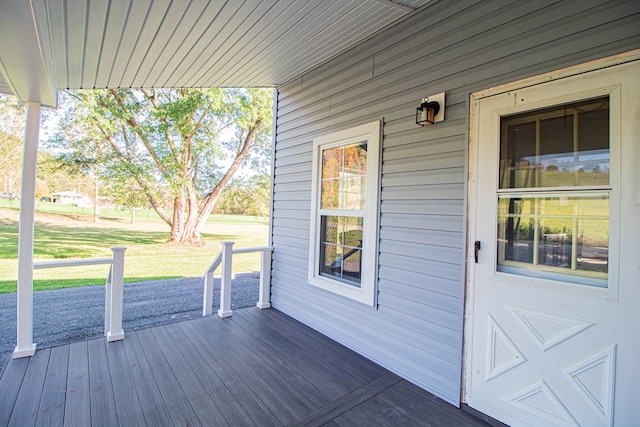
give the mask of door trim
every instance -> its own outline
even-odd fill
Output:
[[[466,240],[465,298],[462,373],[461,402],[468,403],[470,394],[470,384],[472,353],[473,347],[472,343],[475,291],[474,281],[475,271],[475,239],[476,221],[478,205],[477,200],[477,184],[479,169],[477,164],[479,145],[478,136],[479,132],[478,113],[481,99],[531,87],[630,62],[640,60],[640,48],[623,53],[565,68],[471,93],[469,100],[469,132],[468,137],[469,143],[467,164],[468,170],[467,187]],[[612,295],[607,299],[617,298],[617,286],[616,295]]]

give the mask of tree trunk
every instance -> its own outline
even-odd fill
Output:
[[[173,218],[171,226],[171,236],[170,241],[176,243],[183,242],[184,220],[184,208],[183,197],[180,195],[174,198],[174,203]]]

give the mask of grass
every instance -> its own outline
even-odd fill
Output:
[[[185,246],[168,243],[169,227],[150,211],[136,212],[136,224],[129,224],[130,219],[128,211],[118,211],[115,215],[107,211],[101,212],[99,223],[92,223],[92,210],[49,203],[38,203],[36,209],[36,220],[34,232],[34,261],[105,257],[111,256],[110,246],[125,246],[125,282],[200,276],[219,252],[221,241],[229,240],[235,242],[234,248],[265,246],[267,242],[268,220],[264,218],[237,216],[211,216],[202,233],[203,242],[201,246],[189,245]],[[15,292],[17,276],[18,201],[0,200],[0,293]],[[34,289],[38,290],[104,284],[108,270],[108,265],[34,270]],[[259,267],[259,253],[234,255],[234,272],[257,271]]]

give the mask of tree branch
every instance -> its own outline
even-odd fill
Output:
[[[197,233],[202,227],[204,222],[203,219],[207,217],[211,212],[220,194],[229,182],[234,174],[239,168],[245,158],[255,143],[255,136],[259,129],[261,123],[261,119],[257,119],[244,140],[239,151],[231,164],[225,173],[222,178],[207,197],[203,207],[198,217]]]
[[[160,171],[167,180],[170,180],[171,174],[166,168],[153,148],[147,138],[145,134],[141,131],[140,126],[132,115],[129,115],[126,121],[131,128],[140,138],[143,144],[151,156],[154,162]],[[111,89],[110,92],[120,107],[123,111],[127,111],[126,107],[124,106],[124,102],[115,89]],[[106,108],[108,106],[102,105]]]
[[[172,135],[170,132],[170,127],[168,124],[166,116],[161,116],[163,117],[159,117],[160,122],[165,126],[165,136],[169,145],[170,150],[174,158],[177,162],[180,159],[178,151]],[[157,96],[157,91],[153,88],[153,93],[149,93],[148,89],[142,88],[141,90],[147,97],[155,109],[158,110],[160,106]]]
[[[149,199],[150,202],[162,220],[166,222],[170,226],[172,226],[172,219],[163,208],[155,196],[149,183],[138,173],[133,173],[134,178],[141,187]],[[113,138],[111,134],[103,127],[98,122],[96,125],[112,148],[119,159],[128,169],[132,170],[136,168],[135,164],[131,160],[131,158],[123,153],[118,146],[117,142]]]

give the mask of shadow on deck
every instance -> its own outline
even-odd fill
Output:
[[[0,425],[38,425],[173,426],[316,425],[381,425],[482,426],[486,425],[470,415],[446,403],[278,311],[249,308],[235,311],[233,317],[227,319],[211,316],[127,332],[124,341],[107,343],[101,338],[48,348],[39,349],[33,357],[11,360],[0,377]]]

